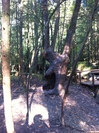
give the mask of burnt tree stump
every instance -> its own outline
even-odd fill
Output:
[[[50,63],[50,65],[47,71],[46,70],[44,77],[45,75],[46,80],[48,81],[46,86],[49,85],[51,85],[52,83],[53,88],[51,90],[47,91],[45,91],[45,95],[46,94],[54,95],[53,94],[59,95],[63,95],[64,89],[64,84],[66,80],[67,64],[69,62],[69,58],[67,54],[63,54],[61,55],[58,53],[48,49],[49,50],[46,50],[43,54],[43,56],[45,59],[46,60]]]

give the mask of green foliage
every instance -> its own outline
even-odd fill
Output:
[[[42,58],[41,54],[43,50],[44,38],[43,27],[44,29],[42,11],[43,11],[41,2],[39,1],[33,1],[26,0],[24,3],[23,8],[22,21],[23,19],[22,32],[22,36],[23,52],[23,56],[24,66],[29,66],[38,48],[39,50],[37,58],[37,64],[42,64]],[[83,0],[82,3],[78,18],[77,23],[76,31],[72,42],[73,46],[71,52],[70,60],[71,60],[70,64],[70,68],[71,68],[76,57],[80,50],[82,43],[84,39],[85,35],[89,22],[89,18],[95,1],[93,0]],[[60,11],[59,28],[58,33],[56,39],[55,49],[54,50],[60,52],[58,53],[62,53],[63,49],[64,49],[66,36],[67,32],[70,22],[74,7],[75,1],[71,0],[68,0],[63,2],[60,6]],[[20,36],[19,32],[20,28],[20,19],[19,2],[11,1],[11,12],[10,10],[11,16],[11,64],[12,66],[18,63],[19,63],[19,52]],[[99,14],[97,13],[96,13],[94,22],[93,23],[92,29],[89,35],[86,47],[84,49],[83,54],[80,58],[81,63],[82,61],[86,62],[84,66],[98,62],[98,50],[99,52],[98,44],[99,40],[97,32],[98,33],[99,32],[98,23]],[[49,33],[50,45],[51,45],[54,34],[55,21],[57,17],[56,11],[52,16],[49,23]],[[53,4],[51,4],[49,0],[48,3],[48,13],[50,17],[57,5]]]
[[[82,70],[80,71],[85,70],[91,70],[92,68],[93,67],[85,62],[79,62],[77,68],[77,70]]]
[[[41,74],[33,73],[32,76],[34,78],[38,78],[36,79],[42,80],[42,75]]]
[[[95,63],[88,63],[85,61],[81,61],[78,63],[77,70],[82,70],[80,71],[85,70],[98,69],[99,69],[99,65]]]

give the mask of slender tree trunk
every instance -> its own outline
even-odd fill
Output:
[[[59,35],[60,37],[60,33],[61,35],[59,42],[60,45],[58,47],[58,52],[61,53],[62,53],[63,47],[62,42],[63,44],[63,36],[65,32],[64,33],[65,29],[65,21],[66,17],[65,19],[67,8],[66,10],[67,6],[66,8],[66,1],[65,4],[65,9],[64,7],[65,11],[64,9],[64,15],[62,25],[63,25],[61,31],[61,33],[60,32]]]
[[[16,74],[18,77],[19,73],[19,38],[18,31],[19,29],[17,19],[18,21],[18,5],[16,1],[16,41],[17,45],[16,43],[17,47],[16,45],[17,49],[17,54],[16,52],[17,56],[17,63],[16,64],[18,71]]]
[[[20,71],[20,78],[22,83],[23,81],[22,82],[23,77],[22,79],[23,73],[23,48],[22,41],[23,43],[22,34],[22,27],[23,23],[22,16],[22,10],[20,10],[20,24],[19,28],[20,40],[19,52],[19,56],[20,68],[19,73]]]
[[[44,54],[43,54],[45,58],[50,64],[50,66],[48,70],[46,71],[45,76],[45,78],[46,76],[48,80],[52,74],[53,75],[54,72],[56,80],[55,84],[55,88],[54,86],[53,90],[51,90],[48,92],[46,93],[49,94],[57,94],[61,95],[62,99],[63,98],[64,90],[63,92],[64,88],[64,84],[66,79],[67,67],[67,65],[69,61],[69,57],[68,56],[70,52],[70,48],[73,35],[75,31],[77,19],[81,3],[81,0],[76,0],[74,11],[72,16],[69,29],[67,33],[66,40],[66,44],[63,51],[62,55],[59,54],[51,50],[46,50]]]
[[[62,125],[64,126],[65,125],[64,118],[64,107],[66,99],[66,96],[68,92],[68,88],[71,80],[72,78],[72,76],[76,68],[76,66],[81,55],[85,46],[89,33],[91,28],[93,19],[94,19],[94,15],[96,11],[98,3],[98,0],[95,0],[95,4],[93,9],[92,12],[91,17],[90,15],[90,20],[88,28],[83,42],[82,45],[82,46],[75,61],[73,66],[72,71],[68,80],[65,88],[65,92],[62,103]]]
[[[46,4],[48,4],[47,0],[42,0],[42,4],[43,16],[43,34],[44,38],[43,36],[44,40],[44,49],[47,49],[49,46],[49,30],[48,17],[48,5]]]
[[[56,41],[57,34],[59,29],[59,25],[60,13],[60,5],[57,9],[56,14],[56,19],[54,28],[54,32],[52,40],[52,42],[51,46],[54,51],[54,49]],[[58,5],[60,2],[60,0],[58,0]]]
[[[71,43],[73,35],[74,35],[76,26],[77,20],[78,15],[81,3],[81,0],[76,0],[76,2],[75,6],[71,20],[69,28],[67,32],[66,40],[64,49],[62,54],[69,54],[70,52]]]
[[[5,121],[7,133],[14,133],[14,125],[12,116],[11,101],[11,89],[10,80],[11,82],[10,77],[10,0],[2,0],[2,72],[3,82],[2,80],[3,87],[4,103],[4,109],[5,117]]]
[[[20,42],[19,49],[19,64],[20,62],[19,69],[20,81],[22,84],[24,88],[26,85],[26,79],[24,78],[26,78],[24,74],[24,68],[23,55],[23,40],[22,36],[23,36],[22,30],[23,24],[23,9],[24,5],[23,4],[23,0],[21,0],[20,5],[19,13],[20,17],[20,22],[19,31],[20,39],[19,37],[20,41],[19,44]]]
[[[42,5],[41,3],[42,7],[42,32],[43,36],[42,43],[43,49],[46,50],[49,46],[49,29],[48,16],[48,0],[42,0]],[[43,72],[44,74],[45,66],[45,61],[46,60],[42,59],[42,64]]]
[[[38,37],[39,39],[38,34],[38,24],[36,20],[37,20],[36,17],[37,16],[34,16],[35,20],[34,25],[34,29],[35,41],[35,45],[37,50],[38,42]],[[37,13],[38,8],[37,10],[37,5],[36,0],[34,0],[34,2],[35,6],[34,4],[35,9],[34,7],[35,14],[39,15]]]

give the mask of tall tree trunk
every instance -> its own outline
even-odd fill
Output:
[[[43,36],[42,43],[43,49],[46,50],[49,46],[49,29],[48,16],[48,0],[42,0],[42,4],[41,2],[42,8],[42,32]],[[43,72],[44,74],[45,66],[45,61],[46,60],[42,59],[42,64]]]
[[[20,40],[20,44],[19,51],[20,65],[20,75],[22,78],[23,70],[23,49],[22,40],[23,42],[22,37],[22,23],[23,25],[22,18],[22,11],[20,9],[20,24],[19,28]]]
[[[62,42],[63,44],[63,38],[65,31],[65,19],[67,18],[65,18],[67,10],[66,4],[67,4],[65,1],[64,5],[65,3],[64,12],[63,19],[62,26],[63,24],[61,31],[61,33],[60,33],[59,33],[60,38],[59,43],[60,45],[58,47],[58,52],[61,53],[62,53],[63,47]],[[61,36],[60,35],[61,34]]]
[[[18,17],[18,6],[16,1],[16,39],[17,47],[16,45],[17,49],[17,54],[16,52],[17,56],[17,61],[16,65],[18,68],[17,69],[19,70],[19,62],[18,64],[19,60],[18,58],[19,56],[19,42],[18,29],[18,21],[17,23]],[[19,74],[19,73],[20,72],[16,73]]]
[[[42,5],[43,15],[42,13],[43,17],[43,36],[44,42],[43,40],[44,44],[42,45],[44,45],[44,49],[47,49],[49,46],[49,30],[48,17],[48,1],[46,0],[42,0]]]
[[[51,46],[54,51],[54,49],[56,41],[57,34],[59,29],[59,25],[60,13],[60,5],[57,9],[56,14],[56,19],[54,28],[54,32],[52,40],[52,42]],[[58,0],[58,5],[60,2],[60,0]]]
[[[19,13],[20,17],[20,23],[19,30],[20,40],[19,44],[20,42],[19,47],[19,65],[20,63],[19,68],[20,81],[25,88],[25,86],[26,84],[24,74],[24,69],[23,56],[23,43],[22,32],[23,20],[23,16],[22,18],[23,14],[23,8],[24,4],[23,6],[23,0],[21,0],[20,5]]]
[[[10,77],[10,0],[2,0],[2,72],[3,82],[2,80],[3,87],[4,103],[4,109],[5,117],[5,121],[7,133],[14,133],[14,125],[12,116],[11,101],[11,89],[10,80],[11,82]]]
[[[76,0],[75,6],[71,20],[69,28],[67,32],[66,40],[64,49],[62,54],[69,54],[70,52],[70,48],[73,35],[74,35],[76,26],[77,20],[78,15],[81,3],[81,0]]]
[[[63,97],[62,106],[62,125],[64,126],[65,125],[64,118],[64,108],[67,92],[68,94],[68,89],[72,76],[74,72],[79,59],[82,53],[84,48],[89,34],[92,24],[93,18],[94,20],[94,15],[96,11],[98,3],[98,0],[95,0],[95,4],[93,9],[92,12],[91,17],[90,15],[90,20],[88,28],[83,42],[82,45],[82,46],[75,61],[73,66],[72,71],[68,80],[65,88],[65,92]]]
[[[52,74],[53,75],[54,72],[56,80],[54,89],[49,91],[49,92],[46,93],[49,94],[57,94],[61,95],[62,99],[63,98],[64,90],[64,85],[66,78],[67,69],[67,65],[69,61],[69,57],[68,57],[70,50],[71,43],[73,35],[75,31],[77,19],[81,3],[81,0],[76,0],[74,11],[72,16],[68,32],[67,33],[66,40],[66,44],[63,51],[62,55],[59,54],[51,50],[46,50],[43,55],[44,55],[45,59],[50,63],[50,66],[48,70],[46,71],[45,76],[48,80]]]

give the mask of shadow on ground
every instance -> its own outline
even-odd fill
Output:
[[[77,84],[71,84],[69,88],[69,93],[66,100],[65,113],[65,126],[63,129],[61,126],[61,98],[58,96],[45,96],[40,81],[33,82],[33,85],[31,86],[31,90],[32,90],[29,94],[29,120],[27,125],[26,118],[27,111],[26,100],[26,95],[21,87],[20,89],[19,87],[15,82],[12,86],[12,101],[13,121],[14,119],[16,133],[80,133],[82,132],[87,133],[91,131],[99,131],[99,106],[95,101],[89,89],[85,88]],[[3,102],[1,94],[0,97],[0,133],[5,133],[4,119],[3,110]]]

